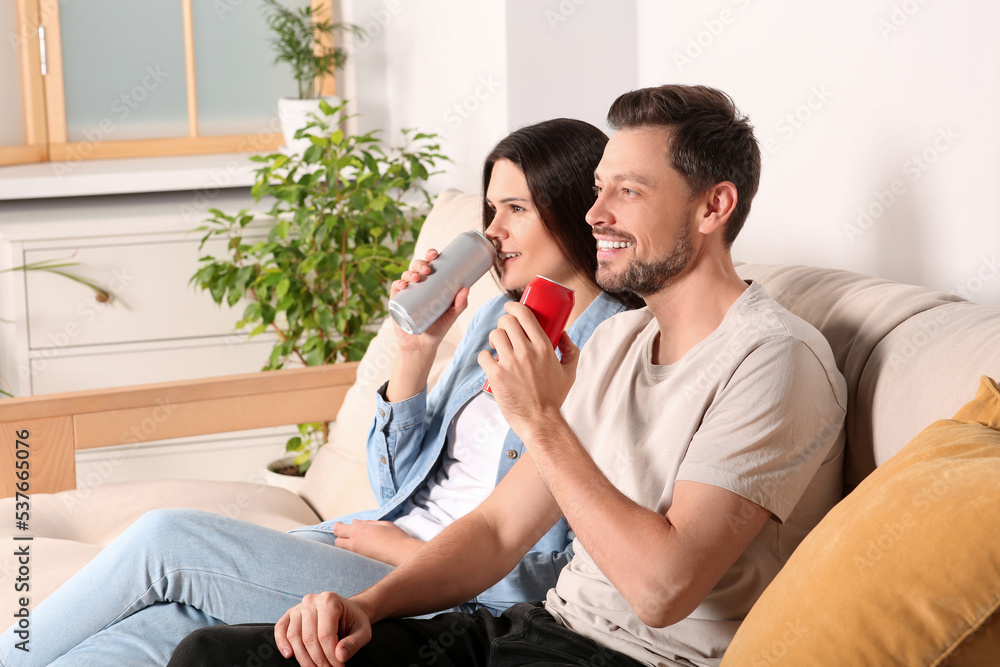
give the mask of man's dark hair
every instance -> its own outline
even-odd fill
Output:
[[[761,156],[752,126],[726,93],[706,86],[666,85],[632,91],[619,96],[611,106],[607,120],[610,127],[615,130],[661,127],[670,130],[670,142],[667,155],[668,163],[682,175],[693,197],[702,194],[718,182],[729,181],[736,185],[737,203],[724,231],[726,246],[731,246],[747,218],[752,200],[758,189],[761,167]]]

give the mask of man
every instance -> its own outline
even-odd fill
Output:
[[[597,329],[582,354],[563,336],[559,361],[529,310],[512,302],[489,339],[498,356],[480,355],[502,413],[529,451],[488,499],[376,585],[347,601],[331,592],[308,596],[274,625],[202,630],[183,642],[171,664],[228,664],[273,654],[272,664],[289,664],[272,647],[303,665],[496,665],[716,665],[743,617],[804,535],[840,497],[845,388],[825,339],[814,329],[779,306],[758,286],[738,278],[729,250],[748,213],[759,180],[760,154],[751,127],[724,93],[705,87],[664,86],[625,93],[610,108],[609,123],[616,131],[595,174],[596,202],[587,216],[598,242],[598,282],[607,290],[629,290],[643,296],[648,308],[616,316]],[[573,558],[544,602],[516,605],[497,619],[486,613],[441,615],[429,620],[401,619],[457,605],[502,578],[561,515],[576,533]]]

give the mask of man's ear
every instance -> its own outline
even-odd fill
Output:
[[[735,185],[727,180],[713,185],[703,196],[703,214],[699,223],[699,231],[703,234],[708,235],[725,225],[735,208],[738,197]]]

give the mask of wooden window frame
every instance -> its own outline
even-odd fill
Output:
[[[25,131],[25,145],[0,147],[0,166],[14,164],[43,162],[48,159],[48,139],[45,112],[45,94],[41,73],[41,56],[38,44],[41,21],[37,0],[15,0],[15,5],[19,35],[21,46],[19,55],[22,87],[22,100]]]
[[[22,43],[20,62],[26,135],[26,146],[0,147],[0,166],[26,163],[225,153],[245,153],[277,150],[285,142],[280,132],[235,135],[201,136],[198,130],[198,108],[192,0],[180,0],[183,19],[188,122],[188,137],[127,140],[108,140],[97,142],[69,142],[67,135],[65,91],[58,0],[15,0]],[[336,89],[334,77],[329,75],[321,81],[322,95],[334,95]],[[44,30],[47,72],[43,77],[41,70],[40,28]],[[332,14],[332,0],[312,0],[312,7]]]

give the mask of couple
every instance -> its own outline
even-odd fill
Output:
[[[514,294],[538,273],[575,288],[578,304],[558,359],[529,311],[502,298],[477,312],[446,376],[428,397],[426,376],[442,334],[466,305],[465,292],[434,328],[418,338],[399,334],[401,348],[369,438],[369,470],[384,521],[323,524],[287,535],[202,513],[169,511],[147,514],[35,611],[33,654],[17,656],[9,632],[0,639],[0,664],[162,664],[175,643],[198,627],[175,651],[171,665],[297,664],[585,665],[716,665],[741,620],[805,534],[839,498],[842,437],[845,386],[822,335],[737,276],[729,253],[757,187],[761,159],[751,128],[723,93],[703,87],[666,86],[625,93],[609,110],[612,139],[581,122],[553,121],[517,131],[498,145],[484,168],[484,226],[501,253],[499,271],[503,287]],[[417,261],[392,288],[397,291],[428,272],[427,262]],[[480,398],[481,366],[491,383],[497,403]],[[632,292],[648,306],[599,323],[630,306]],[[220,626],[269,620],[278,624]],[[401,618],[445,611],[428,619]]]

